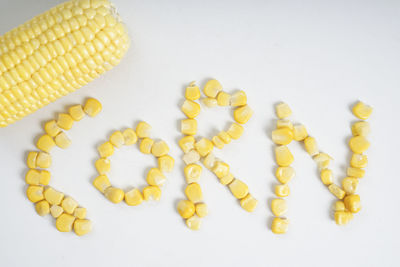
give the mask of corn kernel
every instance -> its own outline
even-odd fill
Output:
[[[334,211],[346,211],[345,205],[343,201],[341,200],[339,200],[335,202],[334,205]]]
[[[40,177],[41,177],[40,171],[39,171],[35,169],[29,169],[25,176],[25,180],[27,184],[32,185],[39,185],[40,181]]]
[[[184,153],[187,153],[193,149],[194,149],[195,139],[193,136],[186,136],[182,138],[178,141],[180,147]]]
[[[41,216],[42,216],[46,215],[50,213],[50,208],[49,204],[46,200],[42,200],[38,202],[37,202],[35,206],[36,212]]]
[[[48,185],[49,181],[50,181],[51,175],[49,171],[45,170],[41,170],[40,173],[40,184],[44,185]]]
[[[254,112],[253,111],[248,105],[244,105],[244,106],[237,107],[234,111],[234,117],[235,121],[241,124],[243,124],[247,123],[252,116]]]
[[[143,194],[144,200],[149,201],[153,200],[154,201],[159,201],[161,197],[161,191],[159,187],[157,186],[148,186],[143,189]]]
[[[78,205],[78,202],[72,198],[71,197],[67,197],[63,199],[61,205],[64,211],[65,211],[70,214],[73,214],[76,207],[77,209]]]
[[[40,168],[49,168],[51,166],[52,160],[50,154],[49,154],[45,152],[39,152],[36,161],[36,166]]]
[[[349,167],[347,169],[347,175],[351,177],[360,178],[364,177],[365,173],[365,170],[359,168]]]
[[[139,146],[139,149],[142,153],[146,154],[150,154],[151,152],[152,147],[154,143],[154,140],[151,139],[146,137],[147,138],[142,139]]]
[[[199,184],[194,182],[186,186],[185,190],[185,194],[189,200],[195,203],[198,202],[202,201],[202,192],[201,188]]]
[[[141,192],[136,188],[133,189],[125,193],[125,198],[124,198],[127,205],[132,206],[136,206],[142,203],[143,201],[143,196]]]
[[[57,205],[52,205],[50,209],[50,211],[51,215],[55,218],[58,218],[62,213],[63,215],[63,210],[61,206]]]
[[[287,206],[287,202],[283,199],[273,199],[271,203],[271,209],[272,213],[276,216],[280,216],[284,215],[287,211],[288,207]]]
[[[279,185],[275,185],[275,194],[279,197],[285,197],[289,196],[290,192],[290,189],[288,185],[286,184],[277,184]]]
[[[101,175],[97,177],[93,180],[93,186],[94,184],[95,188],[99,190],[100,192],[105,193],[105,191],[109,186],[110,188],[111,184],[107,176],[105,175]]]
[[[138,139],[138,138],[134,130],[130,128],[126,128],[122,133],[124,140],[124,144],[127,145],[132,145],[136,143]]]
[[[283,234],[287,232],[289,224],[289,220],[285,218],[283,218],[275,217],[272,222],[271,229],[273,233],[278,234]]]
[[[30,185],[27,189],[26,194],[28,198],[30,201],[35,203],[44,199],[43,192],[43,187],[41,186],[34,185]]]
[[[258,203],[258,199],[257,201],[251,194],[247,194],[245,197],[240,200],[240,204],[242,208],[248,212],[253,212],[256,207]]]
[[[225,144],[229,144],[231,142],[231,138],[229,134],[227,132],[223,131],[221,131],[218,135],[218,136]]]
[[[288,145],[293,139],[293,133],[290,129],[285,127],[286,128],[282,128],[272,131],[272,138],[273,142],[279,145]]]
[[[324,153],[319,153],[313,157],[313,159],[317,164],[318,168],[321,170],[325,169],[329,166],[330,162],[332,159],[328,154]]]
[[[353,218],[353,214],[351,212],[347,211],[336,211],[334,214],[336,224],[339,225],[345,225]]]
[[[196,209],[194,203],[188,200],[180,200],[177,205],[177,210],[181,217],[185,219],[192,217],[195,213]]]
[[[358,154],[353,154],[351,158],[351,159],[350,163],[351,167],[358,168],[365,168],[367,166],[368,162],[367,156],[366,155]]]
[[[312,157],[318,154],[319,152],[317,144],[315,138],[308,136],[310,137],[305,138],[304,141],[305,148],[308,154],[310,154]]]
[[[362,102],[358,102],[353,108],[352,110],[354,115],[360,119],[364,120],[368,119],[371,114],[373,110],[372,107],[369,106]]]
[[[230,98],[231,98],[230,94],[227,93],[223,91],[222,91],[220,92],[219,92],[216,99],[217,99],[217,104],[220,106],[228,106],[230,103]]]
[[[170,172],[173,170],[175,161],[170,155],[165,155],[158,158],[158,165],[159,169],[163,172]]]
[[[350,149],[355,153],[360,154],[367,150],[369,148],[370,144],[368,140],[363,136],[354,136],[356,137],[352,137],[349,142]]]
[[[75,220],[75,217],[69,214],[63,213],[56,219],[56,228],[61,232],[67,232],[71,231]]]
[[[282,119],[278,119],[277,121],[276,128],[279,129],[283,128],[287,128],[293,131],[293,125],[291,121]]]
[[[69,114],[65,113],[60,113],[59,115],[58,113],[57,125],[62,129],[66,130],[70,130],[72,128],[74,121],[72,117]]]
[[[302,141],[308,137],[308,134],[306,129],[304,125],[298,124],[299,125],[294,125],[293,130],[293,136],[295,141]]]
[[[109,172],[111,168],[110,160],[106,158],[101,158],[97,160],[96,159],[95,166],[96,169],[100,175],[103,175]]]
[[[234,179],[234,177],[232,173],[229,173],[219,179],[220,183],[223,185],[229,185]]]
[[[42,135],[38,140],[36,144],[37,148],[41,150],[46,152],[50,152],[50,151],[55,145],[55,143],[53,139],[50,135],[44,134],[46,135]]]
[[[360,197],[359,195],[349,195],[344,198],[344,204],[347,210],[348,210],[353,213],[356,213],[360,211],[361,210]]]
[[[121,189],[110,186],[111,187],[108,187],[104,190],[104,194],[107,199],[111,201],[111,202],[116,204],[121,202],[124,198],[124,191]]]
[[[157,158],[168,154],[169,152],[169,148],[165,141],[158,141],[154,143],[151,149],[151,153]]]
[[[146,180],[149,185],[160,186],[161,186],[165,183],[166,179],[166,178],[161,171],[157,168],[151,168],[148,173],[147,176]]]
[[[137,137],[142,138],[146,138],[150,137],[150,135],[152,127],[150,125],[143,121],[139,122],[136,128],[136,131]]]
[[[241,199],[245,197],[248,193],[248,187],[245,183],[238,179],[234,179],[234,181],[229,184],[229,188],[232,193],[237,199]]]
[[[64,197],[64,194],[61,192],[59,192],[54,189],[50,187],[49,187],[45,189],[43,194],[45,199],[51,204],[53,205],[57,205],[61,204],[62,201]]]
[[[207,216],[208,214],[208,208],[206,204],[204,203],[197,203],[195,206],[195,212],[197,216],[201,218]]]
[[[242,135],[244,131],[244,129],[242,125],[236,123],[232,123],[227,132],[230,137],[235,140],[239,139]]]
[[[328,186],[329,191],[335,196],[339,199],[343,199],[344,198],[346,193],[345,192],[344,190],[343,190],[338,186],[334,184],[332,184]]]
[[[78,105],[71,106],[68,111],[70,116],[71,116],[74,121],[80,121],[85,115],[85,113],[82,106],[78,104]]]
[[[84,219],[76,219],[73,225],[74,229],[74,232],[79,236],[85,235],[85,234],[89,233],[92,229],[92,224],[90,220]]]
[[[214,154],[212,153],[209,154],[205,157],[204,157],[202,161],[204,166],[208,169],[211,170],[213,169],[216,163],[216,159]]]
[[[28,167],[29,168],[33,169],[36,168],[36,161],[38,153],[38,152],[31,151],[30,153],[29,151],[26,162]]]
[[[333,175],[332,170],[328,169],[323,169],[320,174],[321,180],[322,181],[324,185],[328,185],[328,186],[332,184],[333,182]]]
[[[122,144],[123,146],[125,142],[124,137],[121,131],[115,131],[115,132],[111,134],[110,139],[111,140],[109,140],[112,145],[118,148],[122,147]]]
[[[289,117],[292,113],[292,112],[289,106],[285,103],[278,103],[275,108],[277,117],[280,119],[283,119]]]
[[[76,217],[78,219],[84,219],[86,216],[87,211],[86,208],[81,207],[77,207],[74,211],[74,215],[73,213],[74,217]]]
[[[212,170],[215,175],[220,179],[225,176],[229,174],[230,167],[229,166],[227,163],[221,161],[217,161],[215,164],[214,168]]]
[[[207,82],[204,87],[203,91],[205,95],[211,98],[216,98],[217,94],[221,91],[222,91],[222,85],[217,80],[213,79],[208,81]]]
[[[197,121],[194,119],[185,119],[181,121],[181,133],[187,135],[195,135],[197,132]]]
[[[187,153],[185,153],[183,157],[182,156],[183,161],[187,164],[195,163],[199,161],[200,159],[200,155],[196,150],[192,150]]]
[[[193,101],[189,100],[185,100],[185,101],[182,106],[181,109],[186,116],[191,119],[193,119],[199,115],[200,113],[200,105],[197,103]]]
[[[49,136],[54,137],[61,131],[60,127],[58,126],[56,121],[55,120],[51,120],[47,122],[46,121],[44,128],[45,131]]]
[[[247,104],[247,96],[245,92],[241,90],[236,92],[231,96],[230,103],[230,105],[234,107],[238,106],[242,106]]]
[[[218,103],[217,99],[213,98],[205,97],[207,98],[204,98],[201,100],[204,105],[210,108],[215,107],[219,104]]]
[[[214,136],[212,139],[212,141],[215,147],[220,148],[218,149],[222,149],[223,148],[225,144],[218,136]]]
[[[200,155],[201,157],[205,157],[207,155],[212,152],[213,148],[213,143],[209,140],[206,138],[202,138],[202,139],[195,143],[194,145],[196,150]]]
[[[69,147],[71,143],[71,141],[68,136],[67,136],[65,132],[60,132],[56,137],[55,135],[54,141],[55,139],[55,144],[59,147],[63,149],[65,149]]]
[[[348,194],[353,194],[355,193],[359,183],[359,180],[357,178],[349,177],[345,177],[342,181],[342,187],[344,191]]]
[[[199,218],[199,217],[195,215],[187,219],[186,220],[186,225],[187,225],[189,229],[194,230],[199,230],[201,226],[201,218]]]
[[[98,147],[98,150],[100,157],[105,158],[110,157],[114,152],[114,148],[112,144],[108,141],[106,142],[105,142]]]
[[[286,167],[290,165],[294,160],[294,158],[287,146],[283,146],[283,145],[275,148],[275,153],[276,161],[279,166]]]
[[[201,94],[199,87],[195,85],[195,82],[193,82],[186,88],[185,95],[186,99],[191,100],[196,100],[200,98]]]
[[[202,168],[200,165],[196,164],[187,164],[184,169],[184,173],[186,180],[187,183],[189,184],[198,181],[200,177],[202,172]]]
[[[354,123],[351,128],[353,136],[363,136],[365,137],[369,135],[370,131],[370,126],[368,122],[364,121],[359,121],[355,123]]]
[[[86,102],[83,109],[85,113],[91,117],[95,117],[102,109],[102,104],[97,100],[93,98],[89,98]]]

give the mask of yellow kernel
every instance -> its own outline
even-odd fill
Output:
[[[70,116],[71,116],[74,121],[80,121],[85,115],[85,113],[82,106],[78,104],[78,105],[71,106],[68,111]]]
[[[194,144],[195,148],[200,155],[201,157],[205,157],[207,155],[212,152],[213,148],[213,143],[209,140],[207,138],[203,138]]]
[[[353,154],[351,158],[351,159],[350,163],[351,167],[358,168],[365,168],[367,166],[368,162],[367,156],[366,155],[358,154]]]
[[[98,150],[100,157],[105,158],[110,157],[114,152],[114,148],[112,144],[108,141],[106,142],[105,142],[98,147]]]
[[[333,175],[332,170],[328,169],[323,169],[320,174],[321,180],[322,181],[324,185],[331,185],[333,182]]]
[[[229,144],[231,142],[231,138],[229,134],[227,132],[223,131],[221,131],[218,135],[218,136],[225,144]]]
[[[60,113],[59,115],[58,113],[57,125],[62,129],[66,130],[70,130],[72,128],[74,121],[72,117],[69,114],[65,113]]]
[[[353,136],[363,136],[365,137],[369,135],[370,131],[370,126],[368,122],[364,121],[359,121],[355,123],[354,123],[351,128]]]
[[[127,145],[132,145],[136,143],[138,139],[138,138],[134,130],[130,128],[126,128],[122,133],[124,140],[124,144]]]
[[[197,132],[197,121],[194,119],[185,119],[181,121],[181,133],[187,135],[195,135]]]
[[[194,182],[186,186],[185,190],[185,194],[189,200],[195,203],[198,202],[202,201],[202,192],[201,188],[199,184]]]
[[[170,172],[173,170],[175,162],[174,158],[169,155],[165,155],[158,158],[158,165],[159,169],[163,172]]]
[[[49,204],[46,200],[42,200],[38,202],[37,202],[35,206],[36,211],[40,216],[44,216],[50,213],[50,208]]]
[[[282,234],[286,233],[288,229],[289,223],[288,219],[284,218],[275,217],[272,222],[271,229],[273,233],[278,234]]]
[[[199,230],[201,226],[201,218],[199,218],[199,217],[195,215],[187,219],[186,220],[186,225],[187,225],[189,229],[194,230]]]
[[[51,166],[52,160],[50,154],[49,154],[45,152],[39,152],[36,161],[36,166],[40,168],[49,168]]]
[[[275,153],[276,161],[279,166],[286,167],[290,165],[294,160],[294,158],[287,146],[283,146],[283,145],[275,148]]]
[[[204,87],[203,91],[205,95],[211,98],[216,98],[217,94],[221,91],[222,91],[222,85],[217,80],[213,79],[208,81],[207,82]]]
[[[36,161],[38,153],[39,152],[37,152],[32,151],[28,153],[27,159],[26,161],[28,168],[32,168],[30,169],[36,168]]]
[[[132,206],[136,206],[142,203],[143,201],[143,196],[141,192],[136,188],[133,189],[125,193],[125,198],[124,198],[127,205]]]
[[[63,213],[56,219],[56,228],[61,232],[67,232],[71,231],[75,220],[75,217],[69,214]]]
[[[279,145],[288,145],[293,139],[293,133],[290,129],[285,127],[286,128],[282,128],[272,131],[272,138],[273,142]]]
[[[191,100],[196,100],[200,98],[201,94],[199,87],[195,85],[195,82],[193,82],[186,88],[185,95],[186,99]]]
[[[40,171],[39,171],[35,169],[29,169],[25,176],[25,180],[27,184],[32,185],[39,185],[40,181],[40,177],[41,177]]]
[[[244,129],[242,125],[236,123],[232,123],[227,132],[230,137],[235,140],[239,139],[242,135],[244,131]]]
[[[41,170],[40,173],[40,184],[44,185],[48,185],[49,181],[50,181],[51,175],[49,171],[45,170]]]
[[[180,200],[177,205],[177,210],[181,217],[185,219],[192,217],[195,213],[196,209],[194,203],[188,200]]]
[[[319,153],[313,157],[313,159],[317,164],[318,168],[321,170],[325,169],[329,166],[330,162],[332,159],[328,154],[324,153]]]
[[[97,160],[96,159],[95,166],[96,169],[100,175],[103,175],[109,172],[111,168],[110,160],[106,158],[101,158]]]
[[[344,191],[348,194],[354,194],[356,192],[359,182],[360,181],[356,178],[352,177],[345,177],[342,181],[342,187]]]
[[[253,212],[256,207],[258,203],[258,199],[257,201],[251,194],[247,194],[244,198],[240,199],[240,204],[242,208],[248,212]]]
[[[245,183],[238,179],[235,179],[229,184],[229,188],[232,193],[237,199],[241,199],[245,197],[248,193],[248,187]]]
[[[50,211],[51,215],[55,218],[58,218],[62,213],[63,215],[63,210],[61,206],[57,205],[53,205],[50,207]]]
[[[190,164],[198,162],[200,159],[200,155],[196,150],[192,150],[183,155],[182,159],[186,164]]]
[[[193,101],[189,100],[185,100],[185,101],[182,106],[182,108],[181,108],[183,112],[188,118],[192,119],[196,117],[200,114],[200,105],[197,103]]]
[[[159,157],[167,155],[169,152],[169,148],[165,141],[158,141],[154,143],[151,149],[151,153],[156,157]]]
[[[334,211],[346,211],[345,205],[343,201],[341,200],[339,200],[335,202],[334,205]]]
[[[273,199],[271,203],[271,209],[272,213],[276,216],[280,216],[284,215],[287,211],[288,207],[287,206],[287,202],[283,199]]]
[[[229,173],[219,179],[220,183],[224,185],[229,185],[234,179],[234,177],[232,173]]]
[[[347,169],[347,175],[351,177],[360,178],[364,177],[365,173],[365,170],[359,168],[349,167]]]
[[[254,112],[253,111],[248,105],[244,105],[244,106],[237,107],[234,111],[234,117],[235,121],[241,124],[244,124],[248,122],[248,121],[252,116]]]
[[[363,136],[354,136],[356,137],[352,137],[349,142],[350,149],[355,153],[360,154],[367,150],[369,148],[370,144],[368,140]]]
[[[68,197],[64,198],[61,204],[61,206],[63,209],[65,211],[70,214],[73,214],[75,210],[78,206],[78,202],[71,197]]]
[[[207,97],[205,98],[204,98],[201,100],[204,105],[211,108],[214,107],[215,107],[219,104],[218,103],[217,99],[208,97]]]
[[[361,210],[360,197],[359,195],[349,195],[344,198],[344,204],[347,210],[348,210],[353,213],[356,213],[360,211]]]
[[[187,153],[193,149],[194,149],[195,139],[193,136],[186,136],[182,138],[178,141],[180,147],[184,153]]]
[[[100,192],[104,193],[107,188],[111,186],[111,184],[107,176],[105,175],[100,175],[93,180],[93,184],[97,190],[98,189]]]
[[[89,98],[86,102],[83,109],[85,113],[91,117],[95,117],[102,109],[102,105],[98,100],[93,98]]]
[[[66,134],[65,132],[61,132],[56,136],[55,136],[54,140],[56,145],[61,148],[64,149],[68,148],[71,144],[71,140],[69,138]]]
[[[234,107],[238,106],[242,106],[247,104],[247,96],[245,92],[241,90],[236,92],[231,96],[230,101],[230,105]]]
[[[279,184],[275,186],[275,194],[279,197],[285,197],[289,196],[290,192],[290,189],[288,185],[286,184]]]
[[[328,186],[329,191],[335,196],[339,199],[343,199],[344,198],[346,193],[345,192],[344,190],[343,190],[338,186],[334,184],[332,184]]]
[[[46,135],[42,135],[38,140],[36,144],[37,148],[41,150],[46,152],[50,152],[51,149],[56,145],[53,139],[50,135],[44,134]]]
[[[87,211],[86,208],[81,207],[77,207],[74,211],[74,214],[73,214],[76,218],[80,219],[84,219],[86,216]]]
[[[214,136],[212,139],[212,141],[215,147],[220,148],[218,149],[222,149],[223,148],[225,144],[218,136]]]
[[[43,192],[43,187],[41,186],[34,185],[30,185],[27,189],[26,194],[28,198],[30,201],[35,203],[44,199]]]
[[[123,134],[119,131],[115,131],[115,132],[111,134],[110,139],[110,143],[114,146],[118,148],[120,148],[125,142]]]
[[[318,154],[319,152],[317,144],[315,138],[308,136],[308,137],[304,139],[304,142],[305,148],[308,154],[311,154],[309,155],[314,156]]]
[[[124,191],[121,189],[110,186],[111,187],[107,187],[104,192],[105,197],[113,203],[118,204],[116,203],[120,203],[124,198]]]
[[[205,157],[202,159],[203,164],[207,169],[212,170],[214,168],[216,161],[215,155],[212,153],[209,154]]]
[[[285,103],[278,103],[275,108],[277,117],[280,119],[283,119],[289,117],[292,113],[292,112],[289,106]]]
[[[92,229],[92,224],[90,220],[84,219],[76,219],[73,225],[74,229],[74,232],[79,236],[85,235],[85,234],[89,233]]]
[[[219,92],[216,99],[217,99],[217,104],[220,106],[228,106],[230,104],[230,100],[231,98],[230,94],[227,93],[223,91],[222,91],[220,92]]]
[[[197,216],[201,218],[207,216],[208,214],[208,208],[206,204],[204,203],[197,203],[195,206],[195,212]]]
[[[54,205],[59,205],[63,199],[64,198],[64,194],[61,192],[59,192],[54,189],[50,187],[49,187],[45,189],[43,194],[45,199],[51,204]]]
[[[347,211],[336,211],[334,214],[335,221],[337,225],[345,225],[353,218],[353,214],[351,212]]]
[[[202,168],[200,165],[196,164],[187,164],[184,169],[184,173],[186,180],[187,183],[189,184],[198,181],[200,177],[202,172]]]
[[[151,131],[152,127],[147,123],[143,121],[142,121],[140,122],[139,122],[136,128],[136,133],[139,138],[149,138],[150,136]]]
[[[358,102],[353,108],[352,110],[354,115],[358,118],[364,120],[368,119],[371,114],[373,110],[371,106],[369,106],[362,102]]]
[[[148,186],[143,189],[143,194],[144,200],[149,201],[153,200],[154,201],[159,201],[161,197],[161,191],[159,187],[157,186]]]
[[[59,134],[61,130],[59,126],[58,126],[56,121],[55,120],[51,120],[47,122],[46,121],[44,128],[45,131],[49,136],[54,137],[58,134]]]
[[[293,136],[295,141],[302,141],[308,137],[308,134],[306,129],[304,125],[298,124],[299,125],[294,125],[293,130]]]
[[[215,164],[215,165],[212,170],[215,175],[220,179],[225,176],[229,174],[230,167],[229,166],[227,163],[221,161],[217,161]]]
[[[151,168],[148,173],[147,176],[146,180],[149,185],[160,186],[161,186],[165,183],[166,179],[166,178],[161,171],[157,168]]]
[[[147,138],[142,139],[141,143],[140,141],[139,149],[142,153],[146,154],[150,154],[151,152],[152,147],[154,143],[154,140],[151,139],[146,137]]]
[[[293,125],[291,121],[282,119],[279,119],[278,118],[276,126],[278,128],[276,129],[287,128],[293,131]]]

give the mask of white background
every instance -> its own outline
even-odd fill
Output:
[[[132,1],[114,0],[132,38],[132,46],[119,66],[94,82],[12,125],[0,130],[0,170],[1,182],[0,205],[0,266],[299,266],[399,266],[400,221],[399,132],[400,2],[395,0],[359,1],[210,1]],[[208,78],[218,78],[228,92],[244,88],[255,114],[246,126],[243,138],[228,145],[216,154],[231,165],[232,173],[248,184],[251,192],[260,201],[257,209],[252,215],[243,211],[228,190],[207,170],[202,177],[201,184],[210,211],[199,232],[190,232],[175,210],[176,202],[182,198],[184,185],[182,155],[177,145],[179,120],[184,117],[179,109],[185,86],[194,79],[202,86]],[[294,111],[293,119],[306,125],[311,135],[316,137],[321,149],[334,157],[333,168],[338,184],[344,176],[350,155],[347,144],[351,122],[355,120],[349,108],[360,98],[375,108],[370,120],[372,129],[369,165],[359,187],[363,209],[347,227],[337,227],[332,219],[331,208],[334,198],[320,182],[314,163],[299,144],[289,145],[295,156],[296,177],[290,182],[289,212],[290,230],[286,235],[275,236],[270,230],[271,214],[267,204],[273,197],[274,174],[273,144],[269,136],[275,122],[273,105],[280,101],[288,102]],[[153,126],[153,136],[167,140],[177,163],[164,188],[161,202],[133,207],[124,204],[112,205],[90,184],[95,175],[96,146],[105,140],[113,130],[134,126],[138,120],[145,120]],[[80,238],[72,233],[61,233],[56,230],[53,218],[38,216],[24,193],[25,156],[43,130],[43,123],[72,104],[81,103],[89,96],[98,98],[103,104],[103,112],[95,119],[85,118],[68,133],[74,143],[66,150],[54,149],[51,186],[72,196],[88,209],[88,216],[94,223],[93,233]],[[134,147],[122,149],[112,157],[112,171],[109,177],[115,185],[125,188],[144,185],[144,172],[156,163],[151,156],[142,156]],[[1,0],[0,27],[1,34],[61,2],[49,0]],[[205,110],[199,118],[200,133],[208,136],[225,127],[232,119],[228,109]]]

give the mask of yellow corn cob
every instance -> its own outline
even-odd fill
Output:
[[[0,36],[0,127],[4,127],[20,119],[55,100],[85,85],[101,74],[119,63],[129,46],[129,38],[123,25],[108,0],[72,0],[59,5]]]

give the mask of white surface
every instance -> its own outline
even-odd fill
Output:
[[[2,186],[0,197],[0,266],[308,266],[400,266],[398,253],[400,232],[398,158],[399,154],[398,117],[400,54],[400,1],[131,1],[115,0],[116,4],[133,40],[131,49],[121,64],[98,80],[15,124],[0,130],[0,163]],[[178,107],[184,87],[189,81],[196,80],[203,84],[210,76],[219,79],[227,90],[244,89],[255,114],[247,125],[242,139],[227,146],[218,155],[231,165],[233,173],[245,181],[259,201],[258,209],[251,215],[243,211],[228,190],[218,183],[214,176],[205,171],[201,182],[210,213],[199,232],[189,231],[175,210],[176,201],[183,197],[184,179],[182,173],[181,153],[176,143],[179,137],[178,122],[183,117]],[[366,177],[361,180],[359,192],[364,208],[347,227],[337,227],[329,214],[333,198],[320,182],[313,162],[298,144],[290,144],[295,157],[296,178],[290,183],[289,211],[290,229],[286,235],[276,237],[269,229],[271,214],[266,203],[275,196],[271,190],[275,182],[272,143],[268,136],[275,120],[273,104],[283,99],[292,106],[295,119],[305,124],[312,135],[316,137],[322,150],[335,158],[333,166],[338,181],[343,178],[350,154],[346,142],[350,135],[349,125],[354,119],[349,108],[359,98],[373,106],[371,144]],[[96,173],[93,164],[97,156],[96,148],[113,130],[134,125],[139,120],[145,120],[153,126],[153,135],[167,140],[177,161],[176,169],[168,178],[161,202],[133,207],[111,204],[90,185]],[[104,110],[96,119],[83,119],[68,133],[74,143],[66,151],[54,148],[51,185],[72,196],[88,209],[88,217],[94,221],[94,231],[81,239],[72,233],[59,233],[55,228],[53,219],[38,216],[24,194],[25,155],[34,148],[34,140],[42,131],[43,122],[52,118],[71,104],[82,103],[87,96],[97,97],[103,104]],[[151,157],[144,157],[136,149],[124,149],[113,157],[111,178],[114,184],[124,187],[144,185],[144,171],[155,163]],[[0,34],[62,1],[1,0],[0,19]],[[211,129],[222,129],[231,118],[229,112],[206,111],[199,119],[201,134],[212,134]]]

